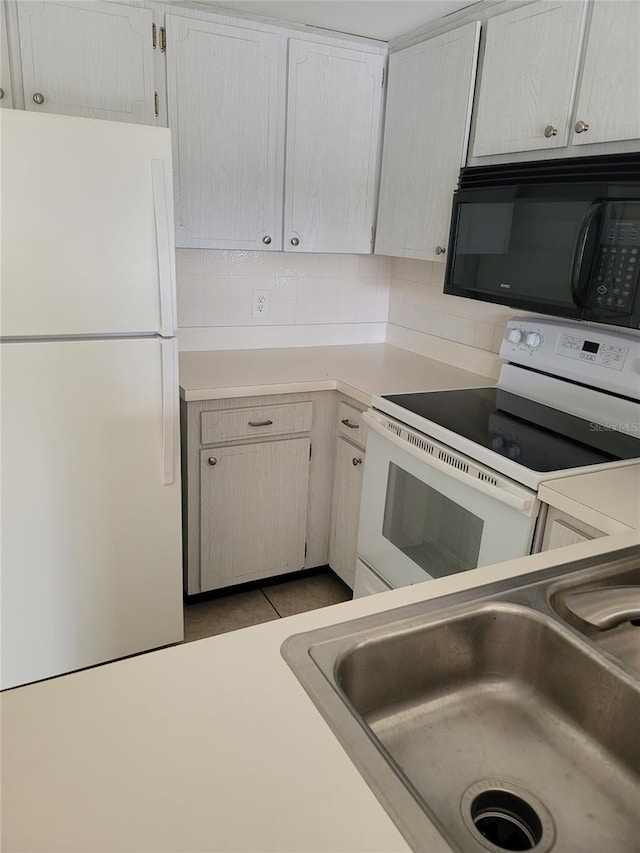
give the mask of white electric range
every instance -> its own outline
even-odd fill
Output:
[[[536,492],[541,482],[613,466],[626,466],[640,459],[640,337],[564,321],[532,318],[509,321],[499,355],[505,360],[496,386],[376,397],[364,416],[368,431],[358,542],[358,560],[355,595],[414,583],[530,554],[533,547],[540,507]]]

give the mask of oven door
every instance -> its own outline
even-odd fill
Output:
[[[358,556],[393,588],[465,571],[529,554],[539,505],[535,493],[412,430],[376,412],[367,412],[364,417],[369,426],[358,539]]]

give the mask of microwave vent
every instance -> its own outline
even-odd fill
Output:
[[[459,189],[486,188],[494,188],[500,186],[519,186],[531,184],[568,184],[575,183],[608,184],[629,183],[637,186],[640,169],[640,155],[636,152],[629,153],[511,163],[495,165],[463,167],[459,179]]]

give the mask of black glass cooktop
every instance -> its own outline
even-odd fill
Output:
[[[534,471],[549,472],[625,459],[640,457],[640,440],[632,435],[606,428],[497,388],[479,388],[392,395],[382,398],[391,402]]]

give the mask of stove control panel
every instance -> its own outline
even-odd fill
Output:
[[[631,347],[625,345],[609,343],[592,340],[585,336],[574,334],[562,334],[556,347],[556,352],[562,356],[595,363],[609,369],[622,370]]]
[[[506,362],[527,367],[549,375],[572,380],[592,387],[617,393],[636,399],[640,398],[640,335],[600,329],[581,323],[543,318],[528,317],[509,320],[500,350],[500,355]]]

